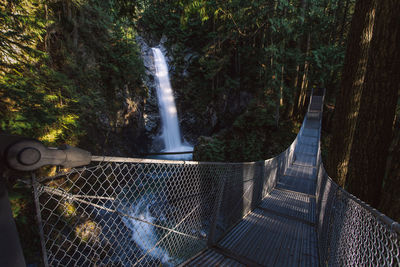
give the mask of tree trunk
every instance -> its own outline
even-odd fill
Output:
[[[45,52],[48,52],[49,34],[49,30],[48,25],[49,24],[48,17],[48,7],[46,3],[44,3],[45,20],[46,30],[46,31],[44,39],[44,48]],[[50,59],[51,61],[51,57],[49,57]]]
[[[338,0],[335,13],[333,26],[331,31],[330,42],[334,44],[336,42],[337,38],[337,30],[340,18],[340,12],[342,8],[342,1],[344,0]]]
[[[339,43],[337,43],[340,38],[338,35],[339,31],[338,30],[341,18],[340,17],[341,10],[343,9],[342,4],[343,6],[343,0],[338,0],[337,4],[336,9],[333,26],[331,30],[331,35],[329,40],[329,44],[333,46],[336,45],[342,45]],[[324,83],[324,87],[327,89],[325,98],[330,100],[336,90],[336,84],[335,79],[337,78],[339,71],[335,69],[330,71],[329,78],[325,84]],[[338,59],[334,57],[332,60],[331,65],[333,66],[338,64]]]
[[[299,97],[297,104],[297,112],[301,114],[305,106],[307,93],[308,83],[309,62],[307,58],[310,54],[311,48],[311,34],[309,33],[308,32],[307,39],[306,59],[304,63],[304,68],[301,86],[300,90]]]
[[[328,163],[326,167],[329,174],[340,186],[344,186],[348,168],[349,158],[353,141],[353,137],[357,119],[365,74],[367,65],[370,44],[375,16],[375,6],[376,0],[359,0],[356,4],[355,11],[351,25],[342,77],[341,87],[338,91],[336,98],[336,108],[333,120],[333,134],[330,145]]]
[[[388,153],[388,150],[391,142],[393,125],[400,86],[400,51],[397,46],[400,42],[400,2],[397,0],[380,0],[377,6],[376,19],[371,45],[371,52],[369,56],[366,75],[354,137],[350,159],[347,178],[349,191],[376,208],[379,204],[381,191]]]
[[[400,124],[400,120],[399,118],[394,128],[396,129],[391,148],[389,152],[389,158],[387,166],[388,168],[386,172],[386,179],[384,183],[381,200],[379,208],[382,212],[396,221],[400,221],[400,195],[398,191],[400,187]]]
[[[297,108],[296,104],[297,104],[299,100],[300,94],[299,79],[301,84],[300,73],[301,73],[300,68],[300,64],[297,64],[296,69],[296,73],[293,85],[293,90],[295,90],[294,94],[293,95],[293,103],[291,103],[290,111],[288,116],[291,117],[297,115]],[[300,0],[300,4],[301,16],[304,19],[300,21],[302,26],[303,26],[303,22],[305,19],[305,12],[307,5],[307,0]],[[301,43],[303,38],[299,38],[301,39],[297,41],[297,51],[301,51]]]
[[[344,9],[344,13],[342,19],[341,27],[339,33],[339,45],[343,43],[345,33],[344,35],[344,33],[347,20],[348,11],[350,2],[350,0],[347,0]]]

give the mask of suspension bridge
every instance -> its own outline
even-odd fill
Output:
[[[307,114],[296,138],[289,148],[276,157],[264,161],[240,163],[215,163],[92,156],[91,164],[47,177],[32,176],[32,183],[39,224],[44,266],[227,266],[392,266],[400,264],[400,225],[364,203],[334,183],[325,171],[321,159],[320,136],[324,93],[311,95]]]

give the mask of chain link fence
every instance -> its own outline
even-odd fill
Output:
[[[319,168],[317,190],[317,204],[319,253],[321,266],[400,266],[400,225],[355,197],[340,187],[329,177],[321,164]]]
[[[42,238],[45,266],[143,266],[178,265],[208,246],[216,243],[219,239],[260,202],[263,197],[275,186],[277,176],[283,169],[290,152],[290,148],[277,157],[266,161],[249,163],[206,163],[115,158],[102,161],[102,157],[98,157],[99,162],[91,166],[72,170],[52,177],[34,178],[33,183]]]
[[[98,162],[90,166],[61,173],[51,177],[33,178],[35,201],[39,222],[45,266],[143,266],[178,265],[210,245],[215,244],[248,213],[275,187],[277,177],[283,173],[292,160],[297,142],[297,137],[290,147],[278,156],[265,161],[242,163],[212,163],[124,158],[93,157],[92,161]]]

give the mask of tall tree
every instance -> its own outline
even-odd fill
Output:
[[[360,105],[360,100],[362,93],[363,83],[366,73],[367,63],[375,16],[375,10],[376,0],[360,0],[357,1],[349,35],[346,55],[341,86],[337,94],[336,101],[336,107],[333,124],[333,135],[331,142],[327,167],[328,172],[339,185],[344,186],[346,177],[355,128]]]
[[[349,191],[377,208],[379,204],[381,191],[388,153],[388,151],[392,138],[392,132],[400,84],[400,51],[397,46],[400,42],[400,2],[397,0],[381,0],[378,4],[374,29],[368,61],[366,74],[354,136],[348,170],[347,180]]]
[[[301,91],[303,88],[303,77],[301,74],[301,70],[305,70],[304,69],[303,67],[307,64],[304,64],[304,66],[300,67],[300,63],[299,61],[296,67],[296,75],[294,79],[293,89],[295,90],[293,102],[289,115],[292,116],[299,113],[298,108],[299,102],[301,98]],[[307,6],[307,0],[300,0],[300,16],[299,14],[300,25],[303,27],[305,19],[305,15]],[[297,40],[297,51],[299,52],[301,51],[302,41],[303,43],[305,38],[299,38],[299,40]],[[308,32],[306,39],[307,37],[307,52],[309,52],[309,46],[308,46],[310,38],[309,39],[310,35]],[[306,59],[305,62],[307,62]]]
[[[398,191],[400,187],[400,123],[400,118],[398,118],[397,122],[394,126],[395,130],[391,148],[389,152],[388,165],[387,163],[388,168],[386,171],[386,178],[384,182],[383,190],[381,194],[381,202],[379,208],[382,212],[386,214],[390,217],[397,221],[400,221],[400,196]],[[398,107],[400,110],[400,105]]]

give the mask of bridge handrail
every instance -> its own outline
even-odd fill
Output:
[[[344,194],[346,198],[348,198],[355,202],[363,208],[370,213],[378,220],[390,227],[390,229],[400,234],[400,224],[371,206],[365,202],[361,200],[338,185],[333,181],[331,177],[327,176],[326,179],[328,179],[330,183],[332,183],[336,185],[337,186],[337,190]],[[321,171],[327,174],[325,169],[322,165],[321,167],[324,169]]]
[[[79,217],[90,217],[91,210],[103,210],[106,214],[114,213],[125,218],[136,220],[139,216],[128,216],[124,205],[118,202],[119,198],[137,191],[135,188],[125,193],[118,184],[113,190],[121,191],[112,198],[106,192],[100,193],[95,187],[102,188],[107,180],[107,173],[114,174],[119,183],[130,184],[129,179],[137,181],[145,187],[155,183],[150,177],[157,175],[162,181],[155,182],[162,188],[162,183],[171,183],[170,189],[154,194],[167,195],[168,201],[172,202],[176,201],[183,212],[197,213],[196,209],[205,209],[205,207],[192,206],[195,198],[210,210],[203,215],[195,215],[190,219],[204,220],[208,218],[214,219],[206,228],[191,224],[189,219],[185,217],[181,218],[189,221],[182,224],[189,224],[191,230],[185,229],[179,229],[179,225],[147,222],[139,219],[139,226],[146,224],[161,229],[171,236],[190,239],[183,250],[192,247],[192,252],[202,248],[207,244],[214,244],[261,201],[275,186],[277,177],[281,174],[290,163],[298,137],[296,137],[291,146],[274,158],[262,161],[237,163],[203,162],[171,160],[128,158],[120,157],[92,156],[92,165],[73,169],[47,177],[34,178],[33,183],[40,227],[45,265],[50,266],[59,264],[64,260],[77,265],[78,260],[84,263],[92,262],[89,256],[84,253],[71,252],[58,260],[56,255],[60,249],[60,243],[65,247],[82,246],[83,241],[79,239],[75,229],[85,228],[80,221],[71,226],[65,218],[67,211],[60,212],[60,208],[50,209],[46,206],[65,206],[72,205],[77,211],[83,210]],[[90,218],[91,223],[97,223],[93,227],[110,227],[110,222],[116,222],[117,218],[113,215],[109,215],[109,221],[100,220],[99,223]],[[148,255],[136,258],[132,258],[129,264],[139,263],[150,264]],[[204,243],[193,237],[193,231],[197,233],[203,231],[208,242]],[[75,238],[63,237],[64,228],[70,228]],[[176,253],[178,249],[170,244],[161,244]],[[151,254],[157,248],[153,245],[144,248]],[[109,207],[110,199],[114,199],[117,207],[113,209]],[[110,249],[111,258],[118,256],[118,251]],[[204,186],[191,187],[190,184],[198,184],[204,183]],[[165,242],[165,235],[160,237],[159,242]],[[192,173],[196,176],[183,177],[187,173]],[[184,185],[184,180],[188,180],[189,184]],[[140,201],[140,197],[135,197],[136,202]],[[61,221],[62,229],[57,228]],[[193,190],[189,195],[186,190]],[[79,186],[88,188],[83,190]],[[57,235],[62,236],[60,241]],[[90,194],[90,198],[84,196]],[[113,240],[112,236],[107,239]],[[90,237],[95,239],[100,237]]]
[[[328,175],[321,164],[318,174],[317,196],[317,216],[318,222],[317,227],[320,264],[326,266],[394,266],[400,263],[400,226],[399,224],[337,185]]]
[[[317,156],[317,188],[316,192],[317,210],[317,229],[320,266],[391,266],[396,264],[400,264],[400,225],[396,222],[348,192],[337,184],[330,178],[325,169],[322,161],[321,148],[321,126],[319,132],[319,142]],[[346,221],[346,225],[342,222]]]

